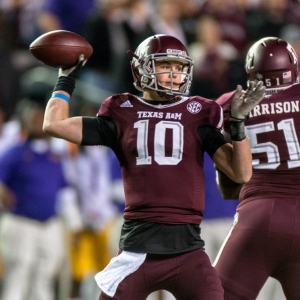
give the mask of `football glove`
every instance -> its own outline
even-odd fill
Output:
[[[64,69],[60,68],[58,73],[58,77],[64,76],[67,77],[69,76],[77,78],[82,67],[86,62],[86,60],[84,60],[84,56],[85,55],[81,54],[78,59],[78,64],[70,68],[66,69]]]
[[[58,80],[53,90],[53,92],[57,91],[58,90],[62,90],[66,92],[71,96],[75,88],[76,79],[78,78],[81,69],[85,64],[87,60],[84,59],[84,55],[82,54],[78,57],[78,61],[77,65],[70,68],[64,69],[60,68],[58,74]]]
[[[247,119],[250,112],[264,97],[266,92],[265,91],[265,87],[262,81],[250,81],[247,89],[243,94],[242,90],[242,86],[238,85],[235,93],[232,99],[230,109],[230,117],[239,120],[243,121]]]

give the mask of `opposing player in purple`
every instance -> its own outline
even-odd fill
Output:
[[[59,77],[52,96],[47,105],[43,128],[49,134],[81,145],[102,145],[112,148],[121,165],[125,194],[124,222],[122,227],[119,245],[120,253],[114,257],[105,269],[97,274],[95,278],[102,291],[99,299],[133,300],[145,300],[148,295],[157,290],[167,290],[173,294],[176,299],[211,300],[223,300],[223,290],[216,272],[203,248],[204,242],[200,236],[200,225],[204,209],[204,195],[203,152],[207,151],[217,166],[233,180],[240,183],[248,182],[252,174],[250,146],[243,130],[243,119],[264,96],[266,90],[262,83],[252,82],[246,94],[242,93],[242,89],[239,85],[231,103],[232,144],[228,143],[220,131],[223,123],[223,116],[221,107],[213,101],[198,96],[188,97],[190,86],[192,82],[193,60],[189,57],[185,46],[176,38],[166,35],[154,35],[142,42],[134,53],[129,51],[133,58],[131,63],[135,86],[143,95],[138,96],[127,93],[112,96],[104,100],[97,115],[93,117],[69,117],[69,100],[75,86],[75,81],[84,60],[81,56],[79,65],[67,70],[59,70]]]
[[[292,46],[285,41],[275,37],[267,37],[256,42],[248,51],[245,66],[249,81],[262,80],[266,87],[266,96],[250,113],[250,117],[245,126],[245,131],[250,143],[253,159],[253,174],[251,180],[241,186],[229,181],[222,172],[218,172],[219,178],[219,187],[225,198],[232,198],[235,194],[239,195],[240,203],[238,207],[233,228],[222,247],[214,264],[221,279],[226,300],[251,300],[256,298],[268,277],[273,277],[281,283],[286,298],[290,300],[300,299],[300,287],[299,283],[300,273],[300,187],[297,182],[300,177],[300,147],[299,143],[300,131],[299,105],[300,87],[298,80],[298,58]],[[224,108],[224,127],[228,134],[230,133],[229,115],[231,102],[234,96],[233,92],[222,96],[216,101]]]

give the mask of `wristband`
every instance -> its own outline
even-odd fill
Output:
[[[52,98],[59,98],[64,100],[69,103],[70,98],[67,96],[63,94],[59,93],[53,93],[52,96]]]
[[[63,75],[63,74],[60,75],[54,88],[53,91],[54,92],[58,90],[62,90],[66,92],[71,96],[75,88],[76,79],[78,78],[79,74],[80,71],[83,65],[83,61],[81,61],[75,68],[72,72],[67,75]]]
[[[241,141],[245,139],[246,137],[244,127],[244,122],[242,121],[239,122],[235,121],[229,121],[230,128],[230,132],[231,138],[233,141]]]
[[[69,76],[68,77],[64,76],[60,76],[53,90],[53,92],[57,91],[58,90],[62,90],[66,92],[71,96],[75,88],[75,85],[76,79]]]

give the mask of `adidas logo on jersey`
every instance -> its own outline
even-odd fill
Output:
[[[133,106],[129,100],[127,100],[127,101],[120,105],[120,107],[133,107]]]

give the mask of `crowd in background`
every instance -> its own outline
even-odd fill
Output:
[[[81,73],[70,106],[70,115],[96,115],[103,100],[110,94],[126,92],[137,93],[133,83],[127,50],[135,51],[136,47],[147,37],[156,33],[163,33],[175,36],[187,46],[190,55],[195,61],[193,82],[190,95],[199,95],[213,100],[222,94],[235,89],[238,83],[246,88],[246,75],[244,69],[245,55],[253,42],[263,37],[272,36],[285,38],[300,55],[300,2],[295,0],[86,0],[0,0],[0,154],[20,141],[28,138],[23,136],[20,110],[24,109],[23,103],[25,99],[44,106],[50,95],[57,78],[57,69],[47,67],[35,59],[29,51],[29,44],[39,36],[49,31],[61,29],[73,31],[85,37],[93,47],[94,51]],[[60,266],[55,275],[56,297],[61,300],[72,298],[96,300],[99,292],[93,279],[94,274],[102,269],[117,252],[116,248],[124,202],[122,183],[118,163],[110,150],[100,147],[80,147],[61,141],[55,141],[50,144],[54,152],[60,156],[65,172],[65,178],[75,195],[74,200],[67,196],[57,204],[58,212],[65,221],[65,232],[70,242],[65,251]],[[203,226],[207,223],[209,228],[213,228],[209,222],[215,219],[228,231],[238,201],[221,202],[213,176],[208,177],[207,192],[207,212],[204,216]],[[212,246],[213,240],[207,242],[213,260],[221,241]],[[169,296],[158,293],[158,299],[166,299]],[[212,172],[213,166],[209,165],[206,172]],[[1,208],[2,212],[7,209],[4,204]],[[225,238],[222,233],[218,240]],[[221,209],[222,205],[227,205],[226,209]],[[226,220],[226,225],[219,220]],[[66,284],[71,277],[72,282]]]
[[[1,64],[0,79],[0,106],[4,111],[7,119],[12,116],[17,102],[28,92],[28,86],[22,86],[22,75],[28,77],[28,72],[41,65],[28,51],[29,44],[41,34],[52,30],[63,29],[73,31],[82,35],[90,42],[94,49],[94,53],[88,62],[80,78],[85,82],[103,90],[104,96],[106,91],[113,92],[135,92],[130,75],[131,71],[127,49],[135,50],[140,41],[156,33],[164,33],[173,35],[187,45],[191,55],[195,61],[195,74],[191,94],[200,94],[205,97],[214,99],[222,93],[234,89],[237,83],[242,83],[245,87],[244,58],[250,44],[264,36],[274,36],[286,38],[298,51],[300,30],[300,2],[295,0],[150,0],[89,0],[85,1],[73,0],[1,0],[0,5],[0,60]],[[46,76],[45,83],[51,86],[50,78]],[[91,99],[82,99],[86,101],[91,100],[99,104],[92,96]],[[37,80],[37,75],[31,83]],[[98,99],[103,98],[101,93]],[[88,97],[83,93],[83,98]]]

